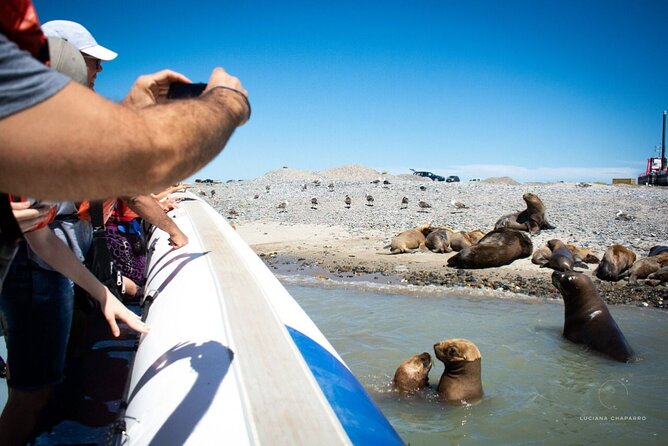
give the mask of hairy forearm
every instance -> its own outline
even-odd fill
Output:
[[[30,232],[25,234],[26,240],[33,251],[55,270],[70,279],[99,301],[103,299],[105,292],[104,285],[98,281],[92,273],[88,271],[72,251],[53,232],[50,228],[46,227],[36,231]]]
[[[151,224],[171,235],[179,232],[179,228],[173,220],[167,216],[155,199],[150,196],[132,196],[134,197],[124,198],[129,207],[142,218]]]
[[[222,150],[236,127],[245,120],[247,112],[245,103],[234,91],[215,89],[197,99],[171,102],[138,110],[112,103],[80,86],[70,84],[53,97],[28,109],[0,120],[0,190],[43,199],[66,200],[96,199],[149,193],[161,189],[190,175],[202,167]]]

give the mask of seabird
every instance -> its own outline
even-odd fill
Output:
[[[404,196],[401,201],[401,209],[405,209],[407,207],[409,200],[406,196]]]
[[[450,202],[455,208],[460,209],[464,209],[468,208],[464,203],[457,201],[455,201],[454,199]]]
[[[618,210],[618,211],[615,218],[616,220],[625,221],[631,221],[635,220],[635,217],[630,215],[626,213],[621,210]]]
[[[328,185],[328,188],[331,193],[332,191],[333,193],[334,189],[335,186],[333,182]]]
[[[432,206],[428,203],[424,201],[420,200],[418,204],[419,207],[423,209],[431,208]]]
[[[255,194],[253,198],[254,199],[258,199],[259,198],[259,194]]]
[[[270,191],[271,187],[270,185],[266,185],[265,188],[266,192],[268,193]]]
[[[370,194],[366,194],[367,206],[373,206],[374,199]]]
[[[213,197],[215,194],[215,190],[211,190],[210,192],[210,196]]]
[[[421,191],[426,191],[427,187],[424,185],[422,185],[419,187]]]
[[[349,195],[346,195],[344,202],[345,202],[347,208],[350,208],[351,204],[351,199]]]
[[[311,208],[314,209],[316,209],[317,204],[318,206],[318,201],[316,197],[312,197],[311,200],[311,204],[312,204]]]
[[[282,210],[286,209],[287,205],[288,205],[288,201],[286,200],[282,200],[277,206],[278,209],[282,209]]]

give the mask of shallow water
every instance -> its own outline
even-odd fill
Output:
[[[666,373],[668,350],[665,346],[668,313],[649,308],[611,307],[610,312],[642,360],[631,364],[618,363],[566,341],[561,337],[563,306],[560,301],[522,301],[484,297],[458,297],[437,293],[420,297],[380,292],[287,285],[288,290],[315,322],[367,389],[404,440],[413,445],[477,444],[531,444],[539,442],[550,444],[666,444],[668,433],[668,380]],[[430,376],[432,387],[437,385],[444,366],[433,355],[433,344],[441,339],[460,337],[473,341],[482,352],[482,375],[485,398],[475,405],[455,406],[435,401],[432,391],[405,397],[392,390],[390,383],[397,366],[410,356],[425,351],[431,353],[434,363]]]

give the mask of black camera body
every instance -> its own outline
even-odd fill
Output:
[[[207,84],[203,83],[192,83],[174,82],[170,84],[170,86],[167,95],[167,99],[185,99],[197,97],[201,95],[206,88]]]

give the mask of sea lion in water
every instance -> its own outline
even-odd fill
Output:
[[[438,394],[441,399],[453,402],[473,402],[482,398],[483,390],[481,379],[481,354],[476,345],[465,339],[446,339],[434,345],[435,356],[446,366],[438,384]]]
[[[554,229],[555,227],[548,222],[545,216],[545,206],[538,196],[532,193],[526,193],[522,196],[528,208],[523,211],[505,215],[499,218],[495,225],[495,229],[504,228],[502,227],[530,232],[532,234],[536,234],[540,233],[541,229]]]
[[[552,283],[561,293],[564,301],[565,313],[563,332],[565,338],[575,343],[584,344],[597,351],[607,355],[620,362],[629,362],[635,360],[635,354],[611,315],[604,301],[599,295],[595,286],[591,279],[584,274],[572,271],[563,272],[554,271],[552,275]]]
[[[390,250],[390,254],[408,253],[413,252],[417,249],[425,247],[426,236],[430,233],[432,229],[430,224],[424,224],[415,228],[404,231],[395,236],[391,241]]]
[[[547,246],[550,250],[551,254],[547,262],[540,267],[546,267],[560,271],[567,271],[572,270],[575,263],[575,261],[571,252],[561,240],[555,239],[547,241]]]
[[[393,380],[393,385],[399,390],[405,392],[414,392],[422,389],[428,386],[428,374],[432,367],[432,360],[429,353],[424,352],[420,354],[412,356],[403,362],[396,370]]]
[[[618,281],[622,278],[622,274],[628,270],[632,266],[636,259],[636,254],[629,249],[621,245],[615,244],[607,249],[598,267],[594,273],[596,277],[603,280],[610,281]]]
[[[463,249],[457,254],[448,259],[448,266],[460,268],[483,268],[496,267],[512,263],[515,259],[529,257],[534,249],[531,241],[527,234],[516,230],[505,228],[500,228],[492,231],[487,234],[477,243]]]
[[[449,237],[450,231],[446,230],[437,230],[429,233],[426,238],[425,244],[426,248],[433,252],[438,253],[447,253],[452,252],[452,248],[450,246],[450,242]]]

